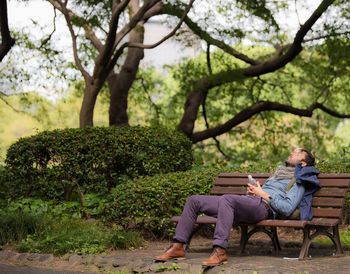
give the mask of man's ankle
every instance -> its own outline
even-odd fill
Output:
[[[175,238],[171,241],[174,243],[177,243],[185,245],[186,243],[182,241],[178,240]]]
[[[227,251],[226,248],[223,247],[218,245],[213,245],[213,249],[218,249],[226,252]]]

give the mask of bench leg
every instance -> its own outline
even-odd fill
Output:
[[[248,237],[248,226],[246,225],[241,225],[240,228],[241,232],[240,247],[240,255],[242,255],[244,253],[245,247],[247,243],[249,238]]]
[[[301,250],[299,256],[299,260],[303,260],[307,258],[308,257],[309,249],[313,239],[320,235],[327,236],[332,242],[336,249],[336,255],[340,255],[344,254],[343,250],[341,246],[339,232],[339,228],[337,224],[336,226],[332,227],[332,233],[331,233],[327,230],[330,228],[322,227],[318,227],[306,226],[303,230],[303,242]],[[315,233],[311,234],[311,229],[315,229]]]
[[[303,241],[300,253],[299,254],[299,260],[304,260],[308,255],[310,245],[312,240],[311,237],[310,232],[310,228],[311,227],[307,226],[303,229]]]
[[[343,249],[342,248],[340,240],[339,229],[338,225],[337,225],[333,227],[333,231],[334,243],[336,247],[336,255],[343,255],[344,253]]]
[[[264,227],[253,227],[248,233],[248,225],[241,225],[241,231],[240,250],[240,254],[243,254],[246,245],[250,237],[254,234],[258,232],[262,232],[269,236],[273,245],[274,250],[277,255],[281,249],[281,247],[279,241],[276,227],[270,227],[270,229],[268,229]]]

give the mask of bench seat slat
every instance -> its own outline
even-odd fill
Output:
[[[242,195],[246,194],[246,187],[239,186],[237,187],[221,187],[215,186],[211,189],[210,194],[212,195],[216,195],[231,194],[235,194]]]
[[[347,191],[347,189],[335,188],[324,188],[322,187],[321,189],[317,191],[314,195],[314,197],[344,197],[346,195]]]
[[[340,208],[312,208],[313,213],[313,217],[316,218],[320,217],[323,218],[340,218],[342,214],[342,209]]]
[[[314,197],[312,203],[313,207],[333,207],[337,208],[337,207],[341,208],[343,205],[344,199],[342,198],[336,198],[318,197]]]
[[[261,226],[278,227],[287,227],[300,228],[304,228],[308,221],[292,220],[279,220],[267,219],[269,220],[264,220],[256,224],[256,226]]]
[[[322,178],[320,179],[327,178],[344,178],[348,180],[350,180],[350,173],[320,173],[318,176],[318,178]]]
[[[247,186],[248,180],[247,178],[235,178],[233,181],[232,178],[217,178],[215,181],[215,185],[218,186]],[[264,179],[263,183],[265,181]],[[260,182],[262,182],[261,180]]]
[[[217,178],[246,178],[247,180],[247,177],[249,174],[253,176],[255,178],[265,178],[265,179],[271,176],[271,174],[269,173],[220,173]]]
[[[349,178],[319,178],[320,182],[322,187],[328,187],[347,188],[349,184],[350,180]]]
[[[310,225],[314,225],[323,226],[332,227],[339,224],[339,219],[323,218],[313,218],[312,220],[307,223]]]
[[[212,217],[204,215],[202,216],[198,216],[197,219],[196,223],[199,224],[216,224],[217,218]],[[171,220],[171,222],[175,223],[179,223],[178,222],[180,218],[180,216],[173,216]]]

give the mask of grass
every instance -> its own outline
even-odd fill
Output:
[[[1,211],[0,214],[0,244],[2,245],[6,244],[20,241],[25,238],[29,235],[37,233],[41,233],[47,225],[47,220],[42,216],[38,215],[34,216],[28,213],[22,212],[21,211],[15,212],[6,213]]]
[[[110,243],[112,244],[112,248],[115,249],[132,249],[138,247],[142,245],[143,240],[139,233],[135,231],[131,231],[121,230],[115,229],[117,230],[112,231],[110,239]]]
[[[44,214],[32,214],[28,212],[16,211],[5,212],[0,210],[0,245],[10,244],[15,247],[18,251],[24,252],[47,253],[51,253],[57,255],[62,255],[67,253],[86,254],[90,254],[103,253],[111,248],[116,249],[130,249],[138,247],[142,245],[143,239],[138,232],[129,230],[124,230],[119,227],[110,227],[96,221],[92,222],[76,218],[71,218],[63,217],[59,218]]]
[[[69,253],[82,254],[93,254],[102,253],[111,248],[122,249],[134,248],[142,245],[142,237],[137,233],[133,231],[128,231],[107,227],[97,222],[89,222],[77,219],[63,219],[52,223],[44,232],[31,235],[17,244],[18,250],[24,252],[49,253],[57,255],[61,255]]]
[[[92,254],[104,252],[108,247],[108,234],[106,228],[97,224],[93,224],[76,219],[63,219],[61,220],[52,220],[50,224],[45,231],[28,236],[27,238],[18,243],[17,247],[19,251],[24,252],[51,253],[56,255],[60,255],[68,253],[87,254]]]
[[[341,229],[340,232],[340,240],[343,247],[345,247],[350,248],[350,230],[348,229]],[[327,237],[325,236],[321,236],[323,237],[317,237],[314,241],[320,244],[328,245],[332,245],[332,241]]]

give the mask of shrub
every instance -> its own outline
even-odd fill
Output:
[[[72,218],[81,218],[87,216],[97,218],[100,216],[104,209],[106,201],[106,199],[100,195],[92,194],[85,194],[84,197],[84,206],[78,201],[60,201],[50,200],[48,201],[36,198],[25,198],[17,199],[12,201],[0,199],[0,206],[3,212],[11,213],[22,212],[27,214],[36,215],[49,215],[50,217],[59,218],[69,217]]]
[[[40,232],[46,227],[47,223],[44,217],[40,215],[34,215],[24,212],[19,211],[15,212],[8,212],[0,211],[0,245],[3,245],[9,243],[20,241],[25,238],[29,235]]]
[[[173,225],[168,221],[172,216],[180,214],[187,197],[193,194],[204,194],[208,193],[212,185],[214,179],[220,171],[215,168],[203,169],[194,169],[189,171],[155,175],[152,177],[149,176],[136,179],[127,183],[116,186],[112,191],[110,195],[110,201],[106,203],[105,219],[110,222],[114,222],[126,228],[132,228],[139,229],[146,233],[150,232],[156,235],[166,236],[173,229]]]
[[[142,245],[143,241],[143,239],[141,235],[136,231],[128,230],[117,229],[111,232],[110,242],[113,249],[130,249],[138,247]]]
[[[10,183],[9,183],[11,180],[8,170],[2,165],[0,165],[0,199],[5,199],[9,191]]]
[[[78,253],[91,254],[104,252],[108,245],[108,234],[106,233],[106,229],[95,224],[90,223],[75,219],[67,219],[53,220],[44,232],[31,235],[19,243],[17,247],[19,251],[24,252],[51,253],[58,255],[69,253]]]
[[[29,195],[37,197],[53,198],[62,197],[69,199],[73,189],[83,192],[95,192],[104,193],[126,178],[134,178],[141,175],[151,175],[189,169],[192,164],[191,142],[183,134],[161,128],[125,127],[120,128],[114,127],[90,127],[81,129],[70,129],[46,131],[33,136],[20,139],[9,148],[5,162],[11,175],[11,194],[16,197],[23,195]]]
[[[131,231],[124,231],[117,228],[111,228],[104,226],[98,222],[94,222],[65,218],[59,219],[52,219],[44,231],[30,235],[17,244],[17,249],[22,252],[51,253],[57,255],[61,255],[69,253],[88,254],[92,254],[101,253],[112,247],[115,248],[132,248],[140,246],[143,242],[142,238],[138,233]]]

